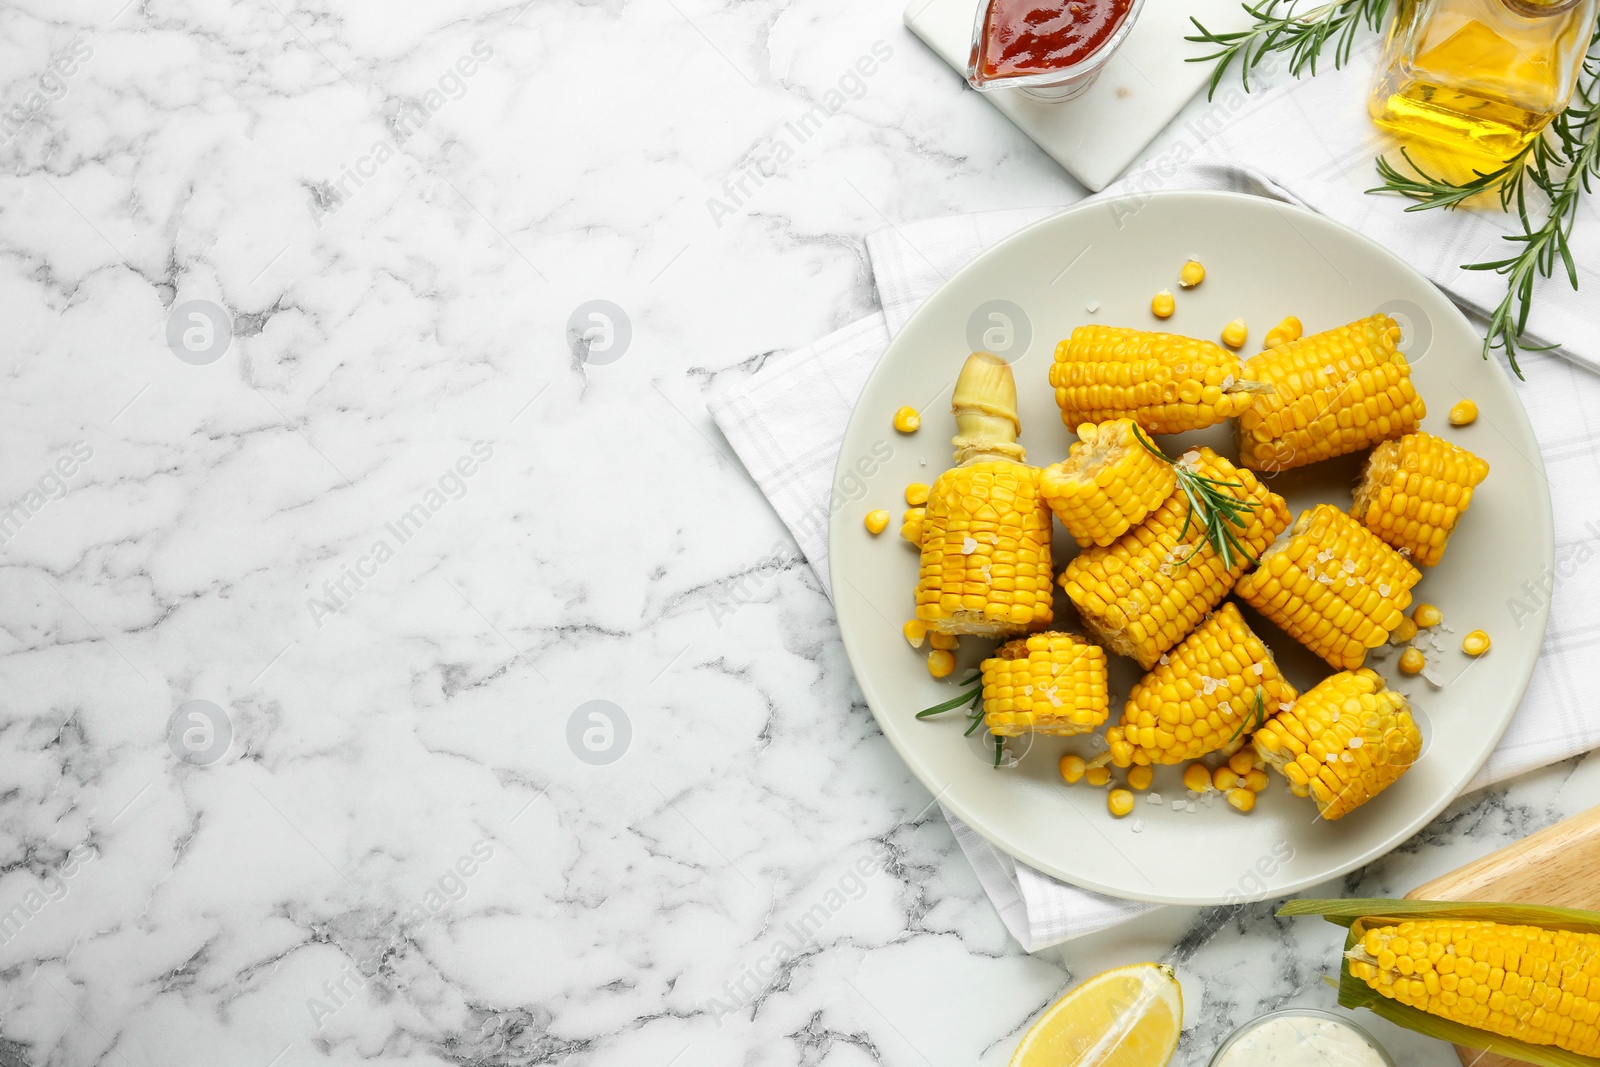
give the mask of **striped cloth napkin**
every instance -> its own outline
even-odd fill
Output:
[[[1521,360],[1527,380],[1517,387],[1537,432],[1551,485],[1556,535],[1555,570],[1526,589],[1527,597],[1553,601],[1547,638],[1529,689],[1504,739],[1469,789],[1476,789],[1600,746],[1600,712],[1585,697],[1600,691],[1600,567],[1587,565],[1600,554],[1600,336],[1591,302],[1600,297],[1600,275],[1580,266],[1584,289],[1579,295],[1553,285],[1540,294],[1532,332],[1567,342],[1556,354],[1527,353]],[[1379,145],[1363,111],[1365,69],[1290,84],[1240,104],[1202,145],[1181,141],[1098,196],[1136,195],[1158,188],[1237,190],[1294,202],[1358,228],[1419,268],[1471,312],[1498,302],[1500,279],[1457,269],[1494,251],[1506,222],[1497,216],[1434,212],[1404,214],[1397,200],[1362,194],[1371,183],[1371,158]],[[854,402],[890,339],[943,280],[995,242],[1061,205],[946,218],[892,228],[867,237],[882,311],[766,365],[760,372],[710,401],[711,414],[828,589],[827,536],[828,503],[838,451]],[[946,812],[954,834],[1011,933],[1029,952],[1129,920],[1154,906],[1108,897],[1067,885],[1011,859]],[[1600,216],[1580,221],[1575,241],[1592,262],[1600,244]]]

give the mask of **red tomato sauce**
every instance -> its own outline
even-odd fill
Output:
[[[1126,19],[1132,0],[1014,0],[988,0],[981,71],[987,79],[1060,70],[1082,61],[1105,43]]]

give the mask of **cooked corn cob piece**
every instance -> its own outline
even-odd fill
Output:
[[[990,734],[1008,737],[1019,736],[1030,732],[1049,735],[1072,735],[1090,732],[1104,722],[1109,713],[1107,658],[1103,649],[1071,633],[1047,632],[1009,641],[982,663],[983,711]]]
[[[1216,611],[1132,688],[1119,724],[1106,732],[1113,764],[1120,766],[1181,763],[1223,748],[1233,740],[1247,735],[1254,726],[1296,699],[1296,691],[1280,673],[1270,651],[1248,627],[1235,605],[1229,601]]]
[[[1258,383],[1245,381],[1239,356],[1212,342],[1172,334],[1096,325],[1080,326],[1058,346],[1048,375],[1066,426],[1074,432],[1084,422],[1097,423],[1131,417],[1149,434],[1174,434],[1209,426],[1238,415],[1250,406]]]
[[[1025,464],[1025,450],[1015,442],[1021,428],[1016,412],[1016,389],[1011,367],[998,356],[978,351],[969,357],[957,380],[952,406],[959,434],[953,440],[957,466],[945,471],[934,483],[922,517],[920,575],[916,593],[917,617],[938,633],[1006,636],[1044,627],[1052,619],[1051,514],[1038,489],[1039,471]]]
[[[1184,492],[1175,492],[1141,523],[1107,546],[1087,547],[1068,563],[1059,580],[1092,637],[1110,650],[1134,658],[1148,671],[1162,653],[1180,641],[1227,595],[1251,561],[1235,552],[1226,567],[1197,519],[1186,523],[1192,505]],[[1180,460],[1201,476],[1238,486],[1223,490],[1235,499],[1253,502],[1257,506],[1244,517],[1245,526],[1234,531],[1248,556],[1256,558],[1289,523],[1289,514],[1283,498],[1270,491],[1249,472],[1239,469],[1204,447]]]
[[[1392,318],[1381,314],[1261,352],[1245,363],[1241,375],[1273,386],[1238,416],[1237,432],[1242,465],[1258,471],[1278,471],[1353,452],[1416,430],[1426,410],[1411,382],[1409,365],[1396,346],[1402,332]]]
[[[1399,778],[1416,761],[1423,742],[1404,695],[1386,688],[1383,679],[1370,669],[1336,673],[1302,695],[1289,707],[1276,713],[1254,735],[1254,744],[1263,757],[1287,778],[1294,794],[1313,797],[1324,820],[1334,821],[1368,801]]]
[[[1369,456],[1355,494],[1354,515],[1387,543],[1407,553],[1414,564],[1431,567],[1439,562],[1456,523],[1469,506],[1476,486],[1489,474],[1488,464],[1468,451],[1431,434],[1420,432],[1378,445]]]
[[[1147,449],[1135,435],[1136,424],[1129,418],[1100,424],[1084,423],[1078,427],[1079,441],[1071,446],[1068,459],[1043,469],[1040,487],[1047,504],[1080,546],[1107,545],[1139,522],[1171,494],[1176,485],[1176,474],[1171,463]]]
[[[1600,1057],[1600,934],[1471,920],[1425,919],[1367,928],[1359,943],[1347,953],[1350,974],[1384,996],[1438,1017],[1533,1045],[1554,1046],[1581,1056]]]
[[[1238,581],[1236,595],[1337,669],[1360,668],[1368,650],[1385,644],[1391,631],[1400,626],[1420,572],[1395,550],[1346,513],[1327,503],[1302,512],[1287,536],[1266,550],[1258,567]]]

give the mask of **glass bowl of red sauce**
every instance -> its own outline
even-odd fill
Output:
[[[1040,100],[1067,100],[1086,90],[1131,31],[1144,0],[981,0],[975,22],[967,73],[968,83],[982,92],[1012,87]]]

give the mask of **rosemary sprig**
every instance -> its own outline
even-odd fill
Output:
[[[980,686],[969,693],[964,693],[951,699],[918,712],[915,718],[922,719],[956,709],[970,704],[967,714],[969,722],[963,736],[970,736],[984,720],[984,714],[981,707],[982,690]],[[993,766],[998,769],[1001,765],[1004,749],[1004,738],[999,735],[992,735],[994,742],[994,759]],[[978,682],[982,676],[980,671],[960,683],[963,688]]]
[[[1207,55],[1191,58],[1190,62],[1215,62],[1207,97],[1213,97],[1227,69],[1238,59],[1244,90],[1249,92],[1249,74],[1271,53],[1290,52],[1290,72],[1298,78],[1307,68],[1314,76],[1324,48],[1332,40],[1334,65],[1336,69],[1348,61],[1358,30],[1364,25],[1376,30],[1388,9],[1390,0],[1333,0],[1300,13],[1297,9],[1298,0],[1248,0],[1240,5],[1254,19],[1254,26],[1242,31],[1212,32],[1191,15],[1197,34],[1184,38],[1192,42],[1215,45],[1217,50]]]
[[[1200,474],[1180,461],[1167,456],[1135,425],[1134,432],[1140,444],[1149,452],[1174,467],[1179,490],[1184,493],[1189,505],[1178,538],[1180,545],[1187,537],[1191,524],[1198,524],[1204,532],[1203,542],[1197,542],[1184,558],[1175,562],[1179,565],[1187,564],[1200,549],[1201,543],[1209,542],[1225,568],[1232,569],[1235,552],[1252,563],[1259,562],[1241,542],[1234,529],[1244,530],[1248,527],[1247,516],[1259,506],[1255,502],[1241,499],[1226,490],[1243,488],[1241,483],[1217,480]]]
[[[1239,737],[1245,731],[1247,723],[1252,733],[1263,725],[1266,720],[1263,686],[1258,685],[1256,689],[1256,698],[1255,705],[1250,718],[1242,721],[1238,727],[1228,740],[1231,742]]]

